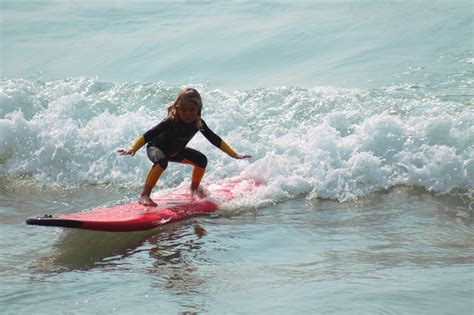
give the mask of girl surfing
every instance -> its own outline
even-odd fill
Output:
[[[252,155],[242,155],[237,153],[223,140],[210,129],[201,117],[202,107],[202,100],[198,91],[192,88],[186,88],[180,92],[172,105],[167,108],[168,114],[166,118],[158,124],[146,132],[133,143],[129,149],[116,151],[121,155],[133,155],[143,146],[147,143],[147,154],[153,165],[147,176],[141,197],[138,202],[143,205],[148,206],[157,206],[150,196],[153,189],[161,175],[167,167],[169,161],[193,165],[194,169],[192,175],[191,190],[192,194],[204,195],[203,191],[199,186],[207,165],[207,159],[205,155],[198,151],[186,146],[193,137],[199,131],[214,145],[230,156],[237,159],[243,159],[250,158]]]

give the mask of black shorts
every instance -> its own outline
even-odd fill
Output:
[[[168,165],[168,161],[183,163],[191,162],[192,164],[197,166],[201,168],[206,168],[207,164],[207,157],[200,152],[194,149],[186,147],[182,150],[174,157],[167,157],[165,153],[160,149],[156,146],[148,145],[147,148],[147,155],[154,165],[158,164],[164,169],[166,169]]]

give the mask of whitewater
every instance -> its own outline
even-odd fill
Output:
[[[0,264],[0,303],[7,314],[119,313],[210,314],[392,313],[472,314],[474,243],[474,39],[471,1],[276,1],[272,2],[224,1],[6,1],[0,2]],[[254,155],[250,160],[233,160],[198,133],[188,145],[203,152],[209,160],[203,185],[238,176],[263,183],[253,192],[242,194],[215,216],[197,219],[145,233],[109,233],[26,226],[25,217],[47,214],[72,213],[136,201],[151,164],[143,148],[133,157],[118,156],[117,149],[127,149],[136,138],[162,120],[178,92],[185,87],[196,87],[203,99],[203,117],[210,128],[240,153]],[[155,189],[156,194],[188,189],[192,167],[171,162]]]
[[[200,88],[205,105],[203,116],[215,131],[241,152],[250,151],[254,156],[253,162],[231,161],[219,151],[213,149],[202,136],[196,138],[188,145],[204,150],[213,162],[206,177],[210,181],[241,174],[266,182],[268,190],[259,198],[279,200],[305,195],[311,198],[328,198],[342,201],[362,197],[372,192],[385,190],[398,185],[421,187],[435,193],[453,193],[471,196],[474,186],[474,113],[471,106],[460,101],[433,95],[427,88],[416,86],[399,86],[377,89],[354,89],[327,87],[302,88],[292,87],[264,88],[244,91],[212,89],[204,87]],[[132,83],[118,84],[85,78],[76,78],[58,81],[4,80],[0,100],[2,104],[0,167],[2,174],[9,177],[28,178],[40,184],[74,187],[83,185],[110,184],[125,186],[140,186],[149,168],[149,161],[144,152],[135,159],[117,159],[116,149],[129,146],[137,136],[143,133],[165,117],[166,108],[174,99],[179,87],[161,83]],[[168,187],[187,179],[189,170],[178,167],[161,181],[163,186]]]

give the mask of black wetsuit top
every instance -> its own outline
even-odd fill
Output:
[[[164,120],[143,134],[146,143],[156,147],[163,151],[168,157],[174,157],[184,149],[188,142],[192,139],[195,134],[199,131],[216,147],[220,148],[222,141],[223,140],[209,128],[203,119],[201,119],[202,127],[200,130],[194,122],[187,124],[181,121],[174,121],[170,118],[165,118]]]

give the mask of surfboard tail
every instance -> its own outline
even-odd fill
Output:
[[[76,228],[80,228],[83,223],[83,222],[76,220],[65,219],[57,218],[51,216],[45,215],[47,216],[40,217],[28,218],[25,220],[26,224],[30,225],[49,226],[61,227]]]

